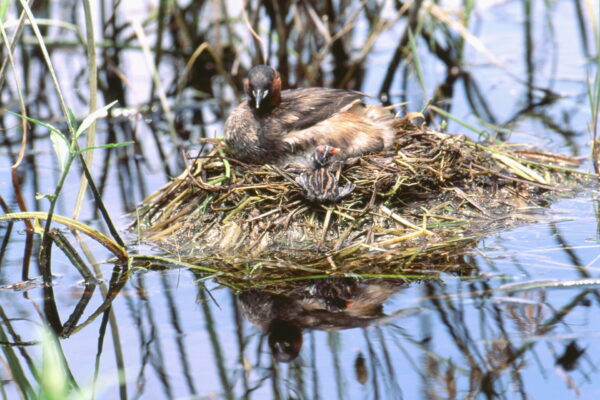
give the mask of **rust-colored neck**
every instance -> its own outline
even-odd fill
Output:
[[[281,102],[281,81],[280,77],[278,73],[276,73],[276,75],[273,81],[272,90],[273,91],[271,96],[270,97],[269,106],[274,107],[278,106]]]

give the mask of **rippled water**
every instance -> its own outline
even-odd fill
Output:
[[[0,266],[0,339],[3,351],[1,375],[4,398],[19,397],[7,360],[13,351],[29,380],[34,381],[30,366],[42,359],[38,329],[47,323],[57,331],[73,330],[59,342],[71,374],[81,387],[91,387],[96,372],[99,377],[96,398],[167,398],[438,399],[453,398],[600,399],[600,324],[600,258],[599,197],[596,188],[589,188],[575,197],[562,199],[532,216],[532,223],[482,239],[468,256],[448,254],[446,264],[429,266],[440,273],[435,279],[408,282],[390,279],[356,280],[351,278],[310,282],[284,294],[258,291],[237,293],[182,267],[148,271],[138,267],[125,275],[108,259],[112,256],[95,243],[87,242],[99,282],[85,284],[71,262],[56,249],[53,256],[54,285],[44,289],[34,260],[28,282],[20,283],[26,241],[22,224],[0,224],[0,238],[7,238]],[[556,2],[548,12],[542,1],[533,1],[536,66],[535,84],[551,88],[565,97],[551,104],[525,110],[524,88],[514,76],[525,77],[521,2],[481,2],[477,15],[478,37],[510,73],[491,65],[491,60],[471,48],[466,54],[473,73],[499,124],[511,129],[510,141],[535,143],[569,155],[586,156],[590,150],[586,128],[589,120],[585,80],[588,63],[582,51],[572,2]],[[137,138],[150,156],[139,164],[141,181],[129,182],[125,166],[114,162],[107,171],[104,196],[113,216],[122,215],[145,196],[166,182],[148,126],[141,123]],[[48,139],[41,138],[27,154],[32,157],[23,181],[24,192],[33,209],[45,209],[45,202],[33,202],[35,192],[51,192],[59,175]],[[392,29],[377,42],[377,51],[368,68],[363,91],[373,94],[396,45],[398,31]],[[17,209],[10,183],[11,153],[5,145],[0,151],[0,193],[12,209]],[[455,89],[451,113],[480,126],[459,83]],[[135,66],[135,52],[124,65],[133,86],[147,90],[150,79]],[[424,58],[425,83],[431,90],[445,73],[437,61]],[[69,183],[58,212],[68,216],[77,188],[75,180]],[[220,121],[207,120],[208,134],[221,133]],[[549,12],[556,35],[552,36],[544,13]],[[465,131],[457,123],[450,123],[449,132]],[[68,66],[68,60],[57,55],[58,62]],[[128,222],[122,219],[116,221],[123,229]],[[141,252],[155,251],[139,245]],[[99,160],[95,173],[102,173]]]

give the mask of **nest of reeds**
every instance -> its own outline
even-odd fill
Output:
[[[228,156],[224,145],[216,140],[211,151],[195,157],[183,173],[147,198],[137,213],[137,226],[144,239],[189,261],[217,263],[223,266],[245,264],[277,269],[286,264],[313,272],[325,266],[351,271],[364,265],[372,270],[377,265],[398,266],[447,257],[458,249],[473,246],[482,235],[536,218],[533,211],[548,204],[549,194],[571,193],[586,180],[585,175],[569,169],[577,164],[576,159],[501,145],[474,143],[464,136],[439,133],[405,118],[394,151],[364,156],[341,169],[340,184],[352,182],[356,187],[347,197],[335,204],[310,203],[295,179],[303,170],[270,166],[245,165]]]

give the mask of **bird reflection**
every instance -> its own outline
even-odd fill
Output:
[[[279,319],[271,321],[269,328],[268,342],[274,358],[278,361],[283,362],[289,362],[295,359],[298,355],[301,349],[303,343],[302,328],[301,328],[292,322]]]
[[[243,313],[247,320],[256,326],[268,336],[268,341],[273,357],[279,362],[290,362],[297,357],[302,347],[304,329],[335,330],[367,326],[386,316],[382,303],[392,294],[404,285],[404,281],[375,280],[371,281],[362,281],[348,278],[338,279],[318,280],[301,286],[270,289],[271,290],[249,290],[239,294],[239,302]]]

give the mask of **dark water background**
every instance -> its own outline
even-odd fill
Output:
[[[98,368],[97,398],[173,398],[432,399],[463,398],[521,399],[600,399],[600,296],[599,292],[600,252],[597,190],[591,189],[535,212],[531,224],[482,239],[470,256],[459,256],[450,262],[460,264],[465,276],[443,272],[437,280],[401,285],[383,281],[365,282],[384,296],[383,311],[369,328],[304,330],[301,355],[289,364],[274,362],[263,334],[241,316],[235,293],[211,281],[202,281],[186,268],[133,272],[112,304],[111,313],[101,313],[86,326],[60,343],[75,382],[89,388]],[[485,99],[489,112],[481,112],[483,105],[469,100],[465,81],[457,80],[447,104],[455,116],[489,132],[496,131],[484,121],[506,128],[510,142],[529,143],[572,156],[588,157],[590,110],[586,92],[586,73],[596,73],[588,56],[594,53],[592,42],[585,49],[574,1],[480,1],[477,5],[470,29],[504,68],[467,45],[464,64]],[[144,112],[113,119],[117,129],[99,128],[100,141],[123,141],[126,131],[132,132],[140,148],[112,152],[108,163],[98,151],[93,173],[102,177],[103,197],[121,229],[128,224],[124,214],[183,168],[176,160],[178,153],[171,145],[159,112]],[[25,238],[22,225],[14,224],[0,264],[0,316],[4,332],[11,332],[9,342],[38,340],[39,327],[44,324],[46,291],[41,290],[34,259],[27,290],[16,290],[10,285],[20,282]],[[34,199],[35,193],[51,193],[60,175],[47,133],[36,128],[23,169],[23,194],[32,210],[46,210],[47,204]],[[189,92],[179,99],[181,122],[189,136],[186,147],[198,148],[194,138],[200,135],[221,136],[222,103],[234,102],[231,91],[222,90],[223,78],[214,77],[215,98],[200,100]],[[406,82],[391,85],[391,102],[409,100],[408,111],[417,111],[446,77],[446,67],[424,49],[421,53],[427,93],[425,97],[413,72]],[[53,255],[53,297],[63,323],[86,292],[79,274],[58,250]],[[56,46],[52,54],[64,91],[78,116],[88,112],[76,95],[87,93],[86,81],[73,73],[85,68],[85,58],[77,48]],[[405,24],[399,23],[381,35],[366,62],[361,90],[376,96]],[[119,70],[127,79],[126,100],[129,105],[145,104],[152,84],[139,50],[123,51]],[[10,181],[10,166],[18,147],[18,135],[8,130],[1,134],[4,145],[0,148],[0,193],[13,210],[17,209]],[[80,323],[100,307],[114,267],[108,260],[111,255],[91,241],[90,248],[102,283],[96,286]],[[36,97],[30,88],[31,116],[52,121],[58,110],[51,97]],[[74,173],[59,204],[58,214],[70,215],[79,181]],[[24,367],[29,356],[36,364],[41,358],[40,346],[28,345],[17,351]],[[0,371],[5,398],[19,398],[5,366]],[[145,6],[127,6],[118,17],[123,21],[148,15]],[[39,59],[31,58],[31,87],[45,82]],[[537,92],[529,97],[527,80],[560,96],[548,102]],[[161,66],[161,78],[169,82],[175,73],[168,58]],[[365,40],[366,24],[349,42],[359,50]],[[528,51],[524,34],[527,21],[531,22],[533,48]],[[158,132],[167,162],[163,165],[152,132]],[[446,130],[477,136],[452,121]],[[204,123],[201,128],[190,115],[200,108]],[[124,383],[118,384],[119,359],[124,365]],[[4,96],[5,108],[16,109],[15,99]],[[90,204],[83,221],[95,224]],[[8,236],[8,225],[0,223],[0,238]],[[525,18],[525,3],[532,5],[532,17]],[[123,137],[110,137],[109,132],[120,132]],[[6,117],[5,128],[16,122]],[[527,71],[528,56],[534,68]],[[148,247],[140,246],[139,251],[152,252]],[[389,3],[382,12],[394,10]]]

